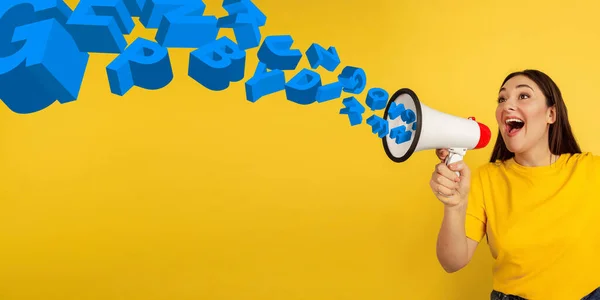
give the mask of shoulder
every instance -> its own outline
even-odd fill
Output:
[[[500,161],[496,162],[489,162],[479,165],[471,170],[471,179],[482,183],[488,181],[488,182],[502,173],[504,166],[503,162]]]
[[[563,154],[565,164],[567,165],[571,165],[571,166],[584,164],[593,165],[600,165],[600,156],[595,154],[591,152],[583,152],[581,153]]]
[[[584,152],[580,153],[570,153],[562,154],[566,157],[571,160],[580,160],[593,159],[597,157],[594,153],[590,152]]]
[[[498,160],[494,162],[488,162],[484,164],[477,167],[473,172],[479,176],[488,176],[492,174],[496,174],[503,171],[506,167],[506,163],[507,162]]]

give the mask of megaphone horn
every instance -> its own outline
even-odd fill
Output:
[[[485,125],[478,122],[473,118],[461,118],[435,110],[422,103],[411,89],[403,88],[393,94],[390,98],[385,109],[383,117],[388,123],[390,131],[382,140],[384,149],[388,157],[395,162],[400,163],[409,159],[414,152],[432,149],[449,149],[450,153],[445,162],[449,164],[463,159],[467,150],[485,148],[491,139],[491,130]]]

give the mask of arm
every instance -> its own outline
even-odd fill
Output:
[[[455,272],[465,267],[470,261],[478,244],[478,242],[467,237],[465,231],[466,209],[466,205],[459,205],[454,207],[450,207],[444,206],[444,215],[441,227],[439,232],[436,251],[438,260],[446,272],[451,273]]]
[[[446,272],[452,273],[464,268],[471,260],[479,241],[471,238],[479,235],[483,235],[485,230],[484,223],[478,221],[485,219],[485,214],[480,202],[482,198],[480,181],[476,179],[475,184],[471,189],[471,176],[469,168],[463,160],[449,165],[454,168],[450,170],[443,163],[439,164],[437,171],[432,176],[431,186],[433,190],[446,193],[450,190],[442,188],[454,187],[450,197],[436,193],[436,197],[444,203],[444,214],[441,227],[438,236],[436,251],[438,260]],[[449,183],[449,178],[454,178],[455,173],[450,171],[459,171],[460,177],[458,186]],[[442,161],[447,157],[448,151],[444,149],[438,149],[437,154]],[[470,215],[475,217],[469,220],[469,230],[467,234],[467,213],[469,207]]]

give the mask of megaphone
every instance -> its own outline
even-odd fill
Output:
[[[491,132],[487,126],[476,121],[474,117],[462,118],[435,110],[422,103],[410,88],[401,88],[391,96],[386,106],[383,117],[388,123],[390,131],[382,140],[384,149],[388,157],[393,161],[399,163],[403,162],[410,158],[413,153],[421,150],[438,149],[444,148],[450,150],[445,162],[447,164],[462,160],[468,150],[484,148],[490,142]]]

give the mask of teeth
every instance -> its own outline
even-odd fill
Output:
[[[517,119],[511,118],[513,119],[508,119],[504,122],[507,124],[511,122],[516,122],[523,123],[523,121],[519,119]]]

